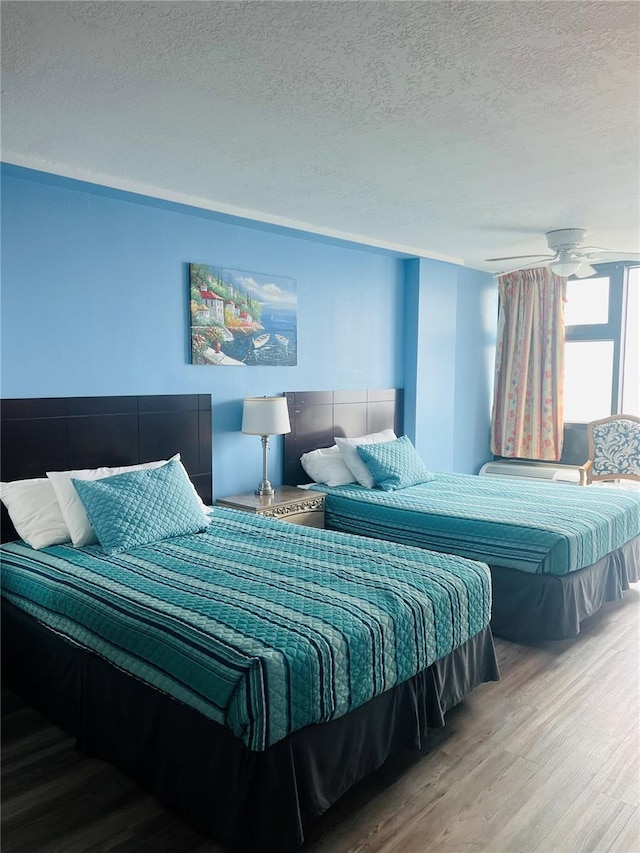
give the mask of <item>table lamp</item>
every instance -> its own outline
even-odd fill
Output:
[[[245,398],[243,409],[242,433],[261,436],[263,455],[263,477],[254,493],[259,496],[269,497],[274,495],[275,491],[267,477],[267,455],[270,435],[282,435],[291,431],[286,397],[271,397],[265,396]]]

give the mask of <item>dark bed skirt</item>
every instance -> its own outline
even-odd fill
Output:
[[[560,576],[533,574],[501,567],[491,566],[493,597],[491,626],[494,634],[516,642],[527,643],[571,638],[579,635],[581,622],[594,613],[606,602],[621,599],[629,585],[640,580],[640,537],[637,537],[591,566]]]
[[[423,749],[429,729],[444,726],[444,715],[478,684],[500,679],[492,637],[488,628],[421,673],[345,716],[321,725],[309,726],[262,752],[251,752],[227,729],[106,663],[103,659],[55,634],[4,600],[2,604],[3,680],[52,721],[76,737],[79,751],[114,764],[156,795],[159,800],[233,850],[283,852],[297,849],[303,843],[305,829],[355,784],[399,751]]]

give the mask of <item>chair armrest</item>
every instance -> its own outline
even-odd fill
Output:
[[[583,486],[587,484],[588,480],[588,472],[592,466],[593,463],[592,460],[588,460],[588,461],[578,468],[579,472],[579,485]]]

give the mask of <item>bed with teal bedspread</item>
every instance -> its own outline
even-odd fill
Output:
[[[561,576],[593,564],[640,534],[640,493],[612,488],[584,487],[458,474],[437,473],[435,480],[412,487],[390,492],[364,488],[356,484],[331,488],[324,485],[312,486],[326,493],[326,525],[333,529],[379,537],[483,561],[491,566],[505,567],[529,573]]]
[[[640,580],[640,493],[624,489],[576,486],[466,475],[437,473],[433,481],[388,493],[355,485],[331,488],[320,484],[312,487],[326,493],[326,526],[333,529],[399,542],[482,561],[490,566],[492,585],[492,632],[513,641],[526,643],[577,637],[582,621],[597,611],[605,602],[621,599],[631,583]]]
[[[2,546],[2,594],[9,602],[123,670],[227,727],[252,750],[263,750],[306,725],[334,720],[428,667],[486,627],[491,613],[490,577],[487,566],[457,557],[425,552],[388,541],[369,540],[293,525],[224,508],[216,508],[210,532],[170,539],[107,558],[99,546],[57,545],[36,552],[19,541]]]

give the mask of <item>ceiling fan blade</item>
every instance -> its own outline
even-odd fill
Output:
[[[622,262],[640,262],[640,254],[636,253],[628,253],[604,250],[600,250],[593,252],[581,253],[581,257],[588,263],[609,263],[621,261]]]
[[[512,260],[520,260],[537,258],[542,260],[546,259],[551,260],[555,259],[557,255],[540,255],[533,255],[511,256],[501,257],[495,258],[485,259],[485,262],[498,262]]]

